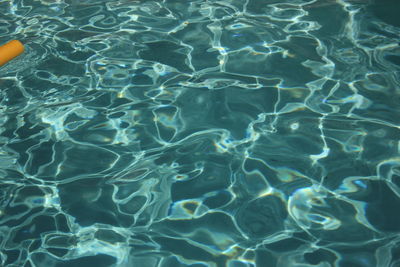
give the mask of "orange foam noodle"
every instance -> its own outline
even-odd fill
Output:
[[[1,46],[0,47],[0,66],[4,65],[5,64],[11,60],[18,56],[24,52],[24,47],[22,43],[20,41],[16,40],[13,40]]]

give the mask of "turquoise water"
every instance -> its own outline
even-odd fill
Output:
[[[389,0],[198,0],[191,1],[15,0],[0,2],[0,44],[16,38],[25,44],[26,52],[0,69],[0,265],[16,267],[106,266],[171,267],[193,266],[266,267],[400,267],[400,19],[400,2]]]

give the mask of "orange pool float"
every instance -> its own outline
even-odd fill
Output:
[[[20,41],[16,40],[13,40],[1,46],[0,47],[0,66],[4,65],[5,64],[11,60],[18,56],[24,52],[24,47],[22,43]]]

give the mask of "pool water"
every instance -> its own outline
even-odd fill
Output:
[[[14,267],[108,266],[169,267],[200,266],[255,267],[400,267],[400,2],[393,0],[140,0],[12,0],[0,2],[0,44],[16,39],[21,40],[27,49],[24,54],[0,68],[0,265]]]

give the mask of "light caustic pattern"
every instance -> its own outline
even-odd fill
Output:
[[[0,79],[0,260],[2,266],[138,266],[142,267],[191,266],[267,267],[314,266],[373,267],[400,266],[400,142],[399,36],[398,3],[388,0],[245,0],[141,1],[16,0],[0,2],[0,42],[19,38],[26,46],[25,54],[1,68]]]

